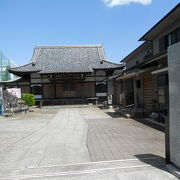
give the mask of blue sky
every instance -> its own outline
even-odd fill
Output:
[[[47,45],[92,44],[99,44],[103,43],[106,53],[107,58],[112,61],[118,62],[138,46],[142,43],[137,40],[157,22],[173,8],[180,0],[0,0],[0,48],[8,58],[14,60],[17,65],[21,65],[27,63],[30,59],[32,55],[34,47],[37,45]]]

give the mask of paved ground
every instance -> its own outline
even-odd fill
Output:
[[[42,166],[51,165],[72,163],[85,162],[90,161],[89,154],[86,145],[87,124],[85,122],[79,110],[77,109],[61,109],[57,110],[49,109],[43,109],[36,113],[31,113],[27,116],[33,115],[33,117],[27,117],[11,119],[11,120],[6,119],[1,120],[0,125],[0,169],[7,169]]]
[[[157,158],[155,162],[150,159],[144,159],[144,162],[138,160],[132,159],[134,160],[122,160],[106,162],[94,162],[79,164],[75,164],[60,166],[51,166],[32,168],[28,168],[8,171],[4,171],[0,170],[0,179],[3,180],[59,180],[115,180],[170,180],[178,180],[174,176],[166,171],[162,166],[162,160]]]
[[[116,179],[126,177],[131,179],[136,173],[137,177],[144,179],[146,175],[145,171],[148,171],[150,175],[149,178],[152,179],[156,173],[160,179],[174,179],[171,175],[165,171],[158,168],[155,166],[143,161],[153,156],[154,160],[150,158],[150,162],[158,163],[157,158],[161,161],[160,165],[163,166],[164,146],[164,134],[161,132],[141,124],[133,120],[129,120],[122,118],[113,118],[103,111],[97,108],[85,106],[78,107],[62,106],[56,108],[34,109],[34,111],[22,116],[23,115],[12,118],[0,119],[0,179],[54,179]],[[116,164],[116,161],[107,165],[106,162],[101,162],[98,166],[92,167],[91,161],[99,161],[116,160],[121,159],[120,164]],[[150,169],[137,169],[136,165],[146,168],[151,167]],[[123,168],[132,169],[127,172]],[[125,159],[134,159],[132,160],[123,160]]]
[[[131,119],[119,118],[103,118],[95,119],[97,118],[87,117],[88,127],[87,144],[91,157],[92,161],[115,160],[120,159],[131,159],[136,157],[140,158],[152,156],[157,156],[164,157],[165,155],[164,143],[165,141],[164,137],[164,133]]]

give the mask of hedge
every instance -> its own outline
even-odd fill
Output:
[[[26,93],[22,94],[22,99],[25,103],[26,105],[31,106],[35,105],[35,99],[34,94],[24,94]]]

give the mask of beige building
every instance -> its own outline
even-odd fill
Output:
[[[164,123],[168,113],[168,77],[167,48],[172,45],[180,41],[180,3],[154,26],[145,34],[139,40],[145,42],[121,61],[125,64],[126,68],[122,74],[115,78],[116,84],[120,84],[118,85],[121,86],[116,94],[116,103],[124,106],[125,107],[129,106],[133,107],[134,115],[137,116],[149,118],[157,121],[161,123]]]

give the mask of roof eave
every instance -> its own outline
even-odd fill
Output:
[[[102,68],[91,68],[94,70],[106,70],[111,69],[109,70],[116,69],[123,69],[124,67],[125,66],[122,66],[118,67],[114,67]]]
[[[90,71],[88,72],[39,72],[39,74],[44,75],[57,74],[85,74],[92,73]]]
[[[159,25],[167,18],[169,17],[167,16],[169,16],[176,10],[180,7],[180,3],[179,3],[167,14],[158,22],[148,31],[138,40],[141,41],[145,41],[149,40],[147,37],[147,35]]]
[[[149,48],[151,44],[148,42],[150,41],[146,42],[145,42],[140,45],[135,49],[128,55],[123,59],[119,62],[126,63],[128,61],[130,60],[128,59],[132,59],[135,55],[136,56],[138,52],[144,51],[145,49]]]
[[[14,71],[9,69],[8,71],[11,73],[15,74],[16,75],[30,74],[34,73],[38,73],[40,71]]]

